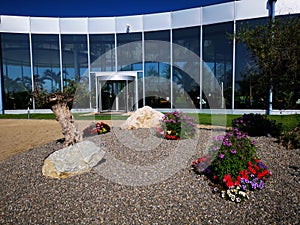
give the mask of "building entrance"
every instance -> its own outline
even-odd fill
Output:
[[[133,71],[129,71],[123,72],[100,72],[96,73],[96,92],[97,100],[96,104],[99,112],[111,111],[122,112],[126,112],[136,110],[137,104],[135,104],[137,101],[137,81],[136,76],[137,72]]]

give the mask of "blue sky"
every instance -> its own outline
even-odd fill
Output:
[[[153,13],[162,12],[166,12],[208,5],[223,2],[229,2],[233,0],[126,0],[54,0],[0,0],[0,15],[10,15],[33,16],[69,17],[84,17],[107,16],[113,16],[132,15]]]

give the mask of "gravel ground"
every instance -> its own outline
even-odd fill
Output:
[[[95,168],[91,172],[66,179],[52,179],[44,177],[41,172],[43,161],[48,155],[63,147],[61,142],[52,142],[10,158],[0,163],[0,224],[126,224],[300,224],[300,218],[299,194],[300,190],[300,150],[287,150],[277,144],[273,138],[263,137],[253,138],[257,143],[259,156],[269,168],[273,175],[268,181],[265,189],[252,193],[250,199],[239,204],[223,200],[219,196],[212,194],[209,182],[205,177],[196,175],[191,170],[191,162],[206,144],[211,134],[209,130],[200,129],[198,143],[187,141],[169,141],[156,138],[151,130],[144,129],[135,131],[122,131],[114,127],[112,132],[100,136],[87,138],[104,147],[107,154],[104,160]],[[154,173],[142,171],[146,169],[154,169],[161,166],[160,161],[167,165]],[[197,149],[187,153],[182,151],[193,147],[195,144]]]

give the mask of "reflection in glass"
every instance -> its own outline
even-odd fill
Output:
[[[61,75],[60,71],[59,42],[59,36],[55,35],[33,34],[32,37],[32,44],[33,64],[34,90],[44,91],[50,93],[61,90]],[[43,105],[36,104],[36,108],[43,108]]]
[[[203,68],[203,88],[206,98],[208,98],[213,105],[210,105],[210,108],[214,108],[219,106],[223,108],[232,108],[232,60],[233,54],[232,39],[231,41],[227,33],[233,33],[233,22],[227,22],[227,23],[208,25],[203,26],[203,60],[206,65]],[[212,79],[211,80],[209,76],[205,76],[205,70],[207,71],[208,68],[212,71],[215,77],[219,84],[214,83]],[[217,89],[221,89],[221,94],[225,99],[220,98],[215,96],[221,96],[215,93],[220,91]]]
[[[92,72],[115,71],[115,39],[113,34],[92,34],[89,36],[90,48],[91,73]]]
[[[173,36],[172,34],[173,42],[173,104],[175,108],[200,108],[200,57],[200,27],[194,27],[192,28],[186,28],[173,30]]]
[[[62,48],[62,63],[64,74],[63,73],[64,86],[67,86],[68,82],[68,80],[72,80],[79,81],[83,75],[87,72],[88,66],[87,36],[85,35],[63,35],[61,36]]]
[[[154,32],[145,32],[144,36],[145,42],[145,85],[145,104],[155,108],[170,108],[171,106],[170,101],[171,103],[170,72],[170,31],[156,31]]]
[[[123,71],[143,70],[142,69],[142,34],[140,33],[128,33],[124,34],[118,34],[117,37],[117,53],[118,71],[122,70]]]
[[[27,109],[28,106],[31,107],[30,102],[30,95],[32,91],[32,85],[30,63],[30,58],[29,35],[27,34],[15,34],[1,33],[1,45],[2,53],[1,51],[2,61],[3,80],[4,96],[4,110],[13,109]]]
[[[251,78],[251,71],[255,65],[254,64],[251,51],[246,48],[245,44],[240,43],[236,43],[236,55],[237,55],[236,59],[235,94],[235,108],[240,109],[262,109],[266,108],[266,104],[268,104],[268,89],[266,88],[265,94],[260,96],[256,95],[254,91],[255,85]],[[245,26],[248,24],[254,27],[254,26],[265,23],[270,20],[266,18],[262,18],[258,19],[243,21],[238,21],[236,24],[237,33],[241,27]]]

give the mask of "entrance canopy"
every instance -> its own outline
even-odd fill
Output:
[[[140,71],[119,71],[115,72],[96,72],[94,73],[98,80],[103,81],[131,81],[136,80],[138,72],[142,72]]]

